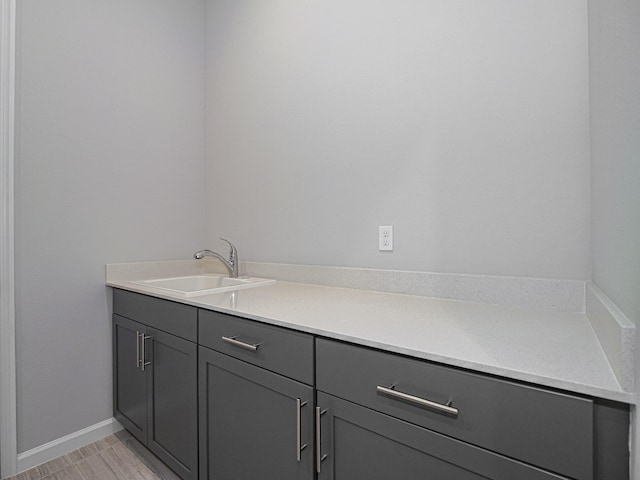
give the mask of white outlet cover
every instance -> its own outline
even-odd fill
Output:
[[[393,226],[379,226],[379,251],[393,251]]]

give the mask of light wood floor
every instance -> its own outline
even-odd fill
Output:
[[[7,480],[180,480],[175,474],[127,432],[123,430],[63,456],[12,477]]]

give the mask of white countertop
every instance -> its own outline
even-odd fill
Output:
[[[110,279],[107,285],[199,307],[354,343],[499,376],[627,403],[634,403],[635,396],[621,388],[593,329],[587,315],[441,299],[276,281],[270,285],[200,297],[188,298],[163,292],[122,279]]]

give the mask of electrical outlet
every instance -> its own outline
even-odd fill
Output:
[[[393,226],[379,226],[379,251],[393,251]]]

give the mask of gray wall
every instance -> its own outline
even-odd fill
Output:
[[[245,0],[210,0],[207,18],[207,122],[208,246],[217,247],[219,234],[236,240],[245,260],[486,274],[583,279],[589,278],[589,182],[587,9],[583,0],[489,0],[478,2],[459,0],[364,0],[308,2]],[[395,252],[377,252],[378,225],[395,226]]]
[[[638,210],[640,203],[640,3],[636,0],[589,0],[589,11],[591,136],[592,279],[617,305],[624,313],[640,327],[640,221]],[[640,478],[640,428],[636,411],[634,423],[635,437],[635,478]],[[636,372],[636,385],[640,385],[640,355],[637,355]],[[636,347],[636,352],[640,352],[640,342]]]
[[[632,318],[638,322],[638,225],[630,215],[638,206],[638,71],[638,3],[633,0],[590,0],[590,29],[583,1],[470,2],[443,0],[388,2],[377,1],[269,2],[242,0],[208,0],[206,43],[203,0],[57,0],[19,0],[16,208],[19,448],[22,452],[110,417],[110,334],[102,267],[109,262],[185,258],[202,245],[217,247],[218,234],[236,239],[244,259],[542,277],[589,278],[591,260],[595,282]],[[377,225],[396,226],[396,252],[377,253]],[[207,46],[207,161],[204,156],[205,42]],[[592,163],[588,162],[589,79],[591,83]],[[204,167],[209,192],[205,202]]]
[[[20,453],[111,417],[111,378],[110,323],[104,279],[104,263],[187,257],[204,243],[204,226],[200,207],[204,201],[204,152],[203,123],[204,109],[203,2],[199,0],[120,0],[98,1],[74,0],[19,0],[18,5],[18,69],[16,189],[16,242],[18,446]]]

